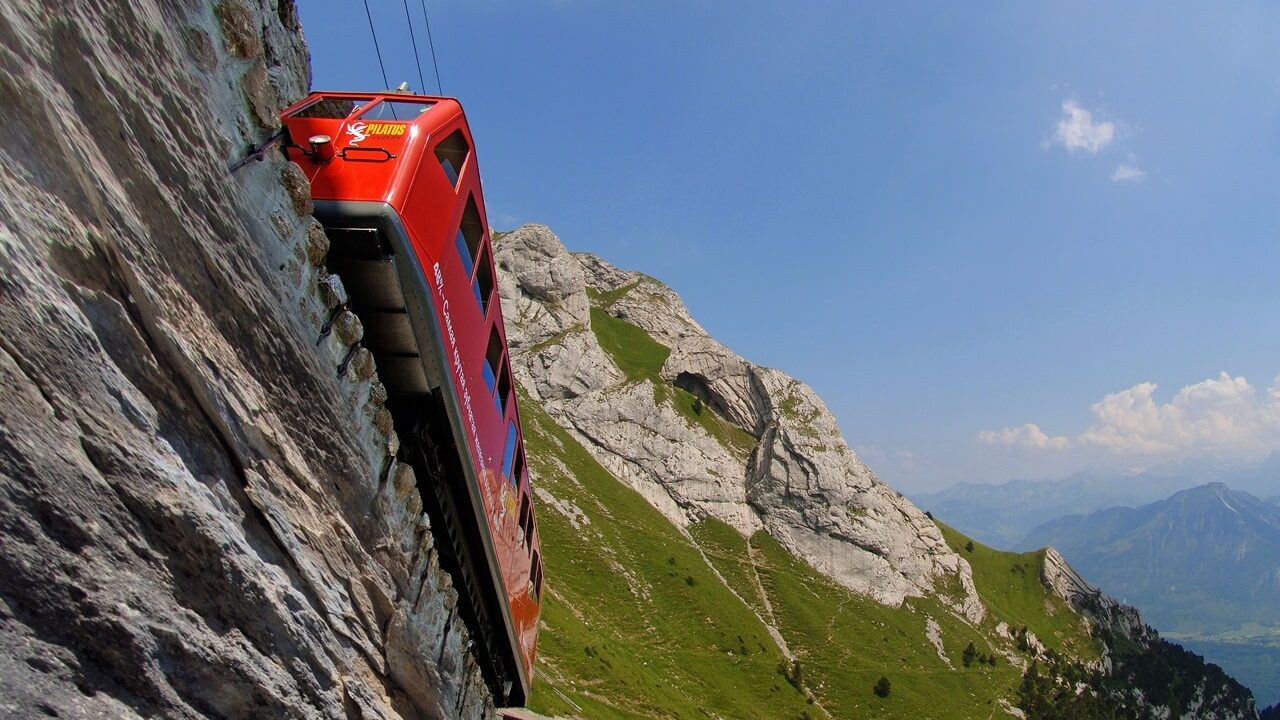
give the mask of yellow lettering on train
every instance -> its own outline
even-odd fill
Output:
[[[403,124],[380,122],[369,123],[366,133],[375,136],[401,136],[405,134],[407,125]]]

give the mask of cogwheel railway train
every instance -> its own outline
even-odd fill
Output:
[[[499,704],[522,705],[529,695],[541,601],[543,571],[529,479],[475,149],[462,108],[457,100],[395,92],[361,93],[316,92],[282,112],[284,151],[310,178],[316,214],[330,239],[329,270],[340,276],[350,295],[350,308],[363,321],[365,345],[374,355],[401,441],[400,460],[412,464],[434,527],[444,530],[442,560],[453,575],[485,666],[485,674]]]

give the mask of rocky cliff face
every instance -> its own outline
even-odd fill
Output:
[[[725,521],[745,535],[763,529],[797,555],[846,586],[893,606],[907,597],[938,592],[974,622],[983,616],[967,563],[948,548],[936,526],[908,500],[878,480],[847,446],[829,410],[809,387],[782,372],[750,363],[710,337],[671,289],[640,273],[621,271],[594,255],[570,254],[549,228],[527,225],[499,239],[495,249],[513,361],[522,385],[613,474],[631,485],[679,527],[708,516]],[[640,329],[654,345],[656,364],[650,373],[607,349],[612,318]]]
[[[1137,507],[1113,507],[1090,514],[1063,517],[1038,527],[1027,536],[1030,543],[1058,547],[1083,573],[1104,588],[1140,606],[1151,624],[1184,637],[1242,632],[1265,641],[1264,628],[1280,625],[1280,508],[1217,482],[1184,490],[1156,502]]]
[[[1041,574],[1041,581],[1055,594],[1065,600],[1096,628],[1104,628],[1114,633],[1136,640],[1147,637],[1150,632],[1135,609],[1116,602],[1087,581],[1053,548],[1046,548]]]
[[[1091,633],[1101,641],[1102,656],[1096,665],[1108,677],[1108,682],[1098,684],[1155,716],[1185,720],[1253,720],[1258,714],[1252,698],[1246,689],[1215,665],[1206,665],[1201,658],[1161,639],[1158,633],[1143,622],[1138,610],[1115,601],[1087,581],[1071,567],[1056,549],[1047,548],[1040,579],[1053,592],[1064,599],[1084,620]],[[1169,692],[1178,685],[1178,693]]]
[[[411,472],[392,461],[397,444],[370,356],[354,347],[361,331],[351,315],[333,312],[344,300],[341,284],[321,269],[328,243],[312,218],[305,180],[276,154],[229,175],[228,165],[275,130],[278,108],[307,91],[307,58],[292,0],[245,0],[111,3],[14,0],[0,5],[0,356],[0,713],[7,717],[489,717],[493,709],[467,648],[448,577],[438,566]]]

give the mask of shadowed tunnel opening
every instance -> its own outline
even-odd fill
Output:
[[[727,406],[719,395],[713,392],[704,377],[693,373],[681,372],[676,377],[673,384],[691,394],[705,406],[727,420],[730,416]]]

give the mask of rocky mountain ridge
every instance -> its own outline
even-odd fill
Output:
[[[1280,453],[1273,453],[1264,459],[1251,461],[1198,458],[1159,465],[1137,472],[1114,469],[1094,469],[1055,479],[1015,480],[999,483],[960,483],[939,491],[910,495],[915,503],[977,539],[1003,548],[1028,548],[1027,534],[1040,525],[1068,515],[1086,514],[1117,506],[1135,507],[1164,499],[1177,492],[1212,482],[1219,482],[1262,497],[1272,495],[1280,480]]]
[[[569,252],[547,227],[528,224],[494,240],[513,368],[527,395],[521,407],[553,421],[565,438],[552,441],[551,457],[534,456],[542,471],[565,479],[537,490],[544,512],[565,516],[574,534],[594,532],[572,469],[560,457],[569,442],[579,446],[611,476],[634,490],[698,547],[708,522],[723,522],[745,540],[750,554],[762,535],[847,589],[890,607],[904,607],[918,599],[942,602],[967,623],[991,628],[997,644],[1018,642],[1035,662],[1013,652],[1006,659],[1031,674],[1037,661],[1069,678],[1081,672],[1027,629],[991,619],[975,588],[975,574],[961,551],[928,516],[876,478],[846,445],[832,416],[812,390],[778,370],[756,366],[709,337],[672,290],[650,276],[618,269],[596,255]],[[1254,711],[1246,693],[1219,672],[1195,676],[1199,666],[1179,649],[1165,646],[1132,608],[1117,603],[1084,580],[1055,550],[1042,552],[1038,582],[1080,617],[1080,632],[1098,639],[1103,655],[1088,663],[1101,701],[1138,712],[1186,718],[1253,718]],[[751,608],[791,663],[800,661],[786,643],[787,625],[776,621],[766,592],[760,587],[734,595]],[[1186,663],[1191,690],[1165,698],[1159,688],[1141,684],[1154,662]],[[950,671],[959,666],[946,655],[938,623],[927,617],[924,633]],[[617,559],[609,561],[647,601],[654,590]],[[562,676],[564,659],[551,650],[546,657],[549,672],[568,690],[572,676]],[[1056,647],[1074,632],[1051,622]],[[1102,638],[1128,649],[1113,654]],[[547,551],[551,570],[557,568],[555,550]],[[719,581],[732,587],[730,576],[714,571]],[[569,608],[581,623],[584,610]]]
[[[933,522],[904,497],[879,481],[845,443],[831,413],[809,387],[778,370],[753,365],[710,337],[691,317],[678,295],[659,282],[639,273],[621,271],[595,255],[572,255],[547,227],[526,225],[495,242],[512,357],[519,379],[537,401],[590,450],[600,463],[639,492],[679,527],[708,516],[722,520],[746,536],[761,529],[819,570],[852,589],[887,604],[898,605],[907,597],[935,593],[942,584],[960,590],[951,596],[958,611],[975,622],[984,616],[967,563],[948,547]],[[620,368],[590,328],[617,318],[641,330],[658,348],[649,376]],[[684,391],[708,422],[680,413]],[[665,394],[660,381],[674,385],[677,393]]]
[[[1108,591],[1143,607],[1146,618],[1164,630],[1185,634],[1219,634],[1251,623],[1260,628],[1280,624],[1280,508],[1215,482],[1175,494],[1166,499],[1136,508],[1111,508],[1086,515],[1070,516],[1045,524],[1028,535],[1029,545],[1058,547],[1074,566]]]

